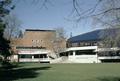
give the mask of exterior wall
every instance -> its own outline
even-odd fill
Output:
[[[68,54],[68,60],[72,62],[73,63],[94,63],[109,62],[120,62],[120,55],[119,48],[100,48],[97,46],[86,46],[82,47],[71,47],[66,50],[67,51],[69,52],[70,50],[70,54]],[[79,51],[77,50],[82,51],[93,50],[97,53],[92,55],[90,52],[90,54],[86,54],[84,53],[79,55],[75,53],[77,52],[75,51]],[[72,51],[72,55],[71,53]],[[100,53],[102,54],[99,54]]]
[[[69,60],[75,63],[100,63],[100,61],[97,57],[97,55],[77,55],[73,56],[69,56]]]
[[[92,55],[93,54],[89,54],[85,55],[87,54],[76,55],[76,52],[74,51],[79,51],[77,50],[81,51],[85,50],[83,51],[91,50],[95,51],[99,48],[96,46],[86,46],[84,47],[72,47],[67,49],[66,51],[73,51],[71,52],[73,53],[68,55],[68,60],[74,63],[100,63],[101,62],[98,58],[97,53],[96,53]]]
[[[20,62],[50,62],[50,59],[48,55],[52,52],[51,51],[43,49],[21,49],[18,51],[19,61]],[[36,59],[34,55],[38,55],[38,56],[43,54],[46,55],[46,58],[42,58],[38,57]],[[31,57],[29,58],[23,58],[19,57],[22,55],[31,55]]]
[[[46,47],[44,48],[48,49],[52,50],[53,47],[52,42],[55,37],[55,31],[26,31],[22,40],[23,42],[23,46],[24,46],[28,47],[26,46],[31,47]]]
[[[42,47],[46,49],[47,50],[51,50],[51,53],[49,53],[55,57],[54,48],[54,41],[56,36],[56,32],[53,30],[26,30],[23,36],[23,38],[17,38],[12,40],[11,45],[12,49],[13,49],[15,54],[18,52],[16,48],[17,47]],[[62,48],[66,48],[66,41],[64,38],[61,42],[60,47]]]
[[[15,54],[10,57],[12,63],[13,62],[18,62],[18,56],[19,55]]]
[[[13,52],[14,55],[11,56],[11,60],[13,61],[26,62],[38,62],[42,61],[40,62],[45,61],[43,62],[51,60],[48,58],[34,58],[34,54],[47,54],[47,56],[49,56],[53,58],[56,58],[57,57],[55,53],[55,50],[57,50],[53,48],[56,48],[55,45],[54,43],[56,39],[56,31],[52,30],[39,30],[27,29],[24,33],[23,38],[19,38],[13,39],[11,41],[11,45]],[[60,46],[59,47],[64,49],[65,47],[66,49],[66,41],[67,40],[63,39],[59,42],[61,43],[57,43],[60,45],[56,45],[56,46]],[[33,55],[32,56],[32,58],[20,58],[19,56],[23,54]],[[18,47],[21,47],[25,49],[18,49]],[[36,48],[38,49],[35,49]],[[19,55],[16,55],[17,54]]]

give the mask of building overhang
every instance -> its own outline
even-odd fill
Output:
[[[82,47],[75,47],[67,48],[66,51],[70,51],[83,50],[97,50],[98,46],[86,46]]]
[[[48,50],[20,50],[19,49],[18,54],[47,54],[51,52]]]

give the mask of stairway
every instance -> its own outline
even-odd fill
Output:
[[[61,57],[60,57],[50,61],[50,63],[74,63],[70,61],[69,62],[68,57],[64,56],[63,56]]]

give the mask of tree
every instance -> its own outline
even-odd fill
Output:
[[[6,16],[4,20],[4,21],[6,25],[6,27],[4,31],[4,36],[7,40],[11,40],[11,39],[19,36],[19,33],[21,33],[21,28],[20,30],[21,25],[20,27],[21,23],[19,19],[18,21],[18,18],[15,16],[17,15],[11,14],[7,16]]]
[[[23,33],[21,29],[18,33],[18,38],[22,38],[23,37]]]
[[[111,30],[113,28],[119,28],[120,26],[120,0],[93,0],[89,2],[87,1],[89,0],[70,0],[73,2],[71,2],[73,7],[71,15],[68,17],[72,17],[73,22],[74,20],[78,23],[80,23],[81,20],[88,19],[92,19],[93,24],[96,25],[101,25],[98,27],[103,28],[107,28],[107,30]],[[117,32],[115,37],[114,38],[108,34],[108,32],[103,33],[105,34],[105,37],[107,34],[107,38],[106,36],[103,40],[104,45],[108,47],[109,46],[119,46],[118,43],[119,45],[120,36],[119,32]],[[44,0],[44,4],[46,7],[46,4],[51,0]],[[110,45],[111,44],[113,45]]]
[[[92,18],[99,21],[100,22],[105,25],[105,24],[109,26],[116,27],[118,21],[118,25],[119,23],[119,19],[120,15],[119,17],[120,11],[120,5],[119,7],[120,0],[94,0],[94,2],[92,1],[90,6],[87,5],[89,4],[84,3],[84,0],[71,0],[73,1],[73,5],[74,11],[76,15],[76,17],[75,17],[77,21],[81,21],[79,20],[87,18]],[[83,1],[84,5],[80,5]]]
[[[119,29],[120,27],[120,7],[119,3],[120,5],[120,0],[94,0],[94,2],[91,2],[91,6],[86,5],[85,7],[85,2],[83,6],[79,4],[83,1],[84,2],[83,0],[72,0],[73,2],[73,9],[74,7],[73,11],[75,12],[73,12],[75,15],[75,17],[74,17],[77,22],[79,22],[84,19],[89,19],[90,17],[93,21],[93,24],[96,25],[100,25],[101,28],[108,28],[106,29],[110,31],[110,32],[106,31],[108,32],[104,32],[104,39],[102,41],[104,42],[102,42],[104,45],[104,47],[116,47],[120,46],[119,42],[120,38],[120,31],[116,31],[114,38],[112,35],[108,34],[112,32],[111,31],[111,29],[115,30],[113,29]]]
[[[55,28],[56,33],[56,37],[54,38],[53,39],[53,46],[54,44],[53,49],[54,51],[57,55],[57,57],[59,53],[64,51],[66,46],[66,41],[65,30],[61,27],[57,27],[59,28]]]
[[[3,33],[6,27],[6,25],[3,20],[4,20],[5,16],[9,14],[11,8],[10,3],[11,5],[11,0],[0,0],[0,56],[1,54],[4,58],[5,61],[9,55],[10,57],[10,53],[9,49],[10,51],[9,40],[7,40],[3,37]]]

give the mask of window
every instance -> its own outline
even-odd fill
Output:
[[[36,43],[36,40],[32,40],[32,43]]]
[[[97,46],[97,42],[92,42],[91,45],[93,46]]]
[[[47,58],[47,54],[36,54],[38,55],[34,55],[34,58]]]
[[[84,46],[84,44],[85,43],[81,42],[80,41],[79,46]]]
[[[79,44],[77,43],[72,43],[72,47],[78,47]]]
[[[39,40],[36,40],[36,43],[39,43]]]
[[[69,55],[73,55],[73,51],[71,51],[70,50]]]
[[[84,45],[86,46],[90,46],[92,44],[89,42],[85,42]]]
[[[93,51],[95,50],[78,50],[74,52],[76,52],[76,55],[95,55],[97,53]]]
[[[43,54],[43,58],[47,58],[47,54]]]
[[[32,58],[32,55],[31,55],[23,54],[25,55],[20,55],[20,58]]]
[[[39,55],[34,55],[34,58],[39,58]]]

